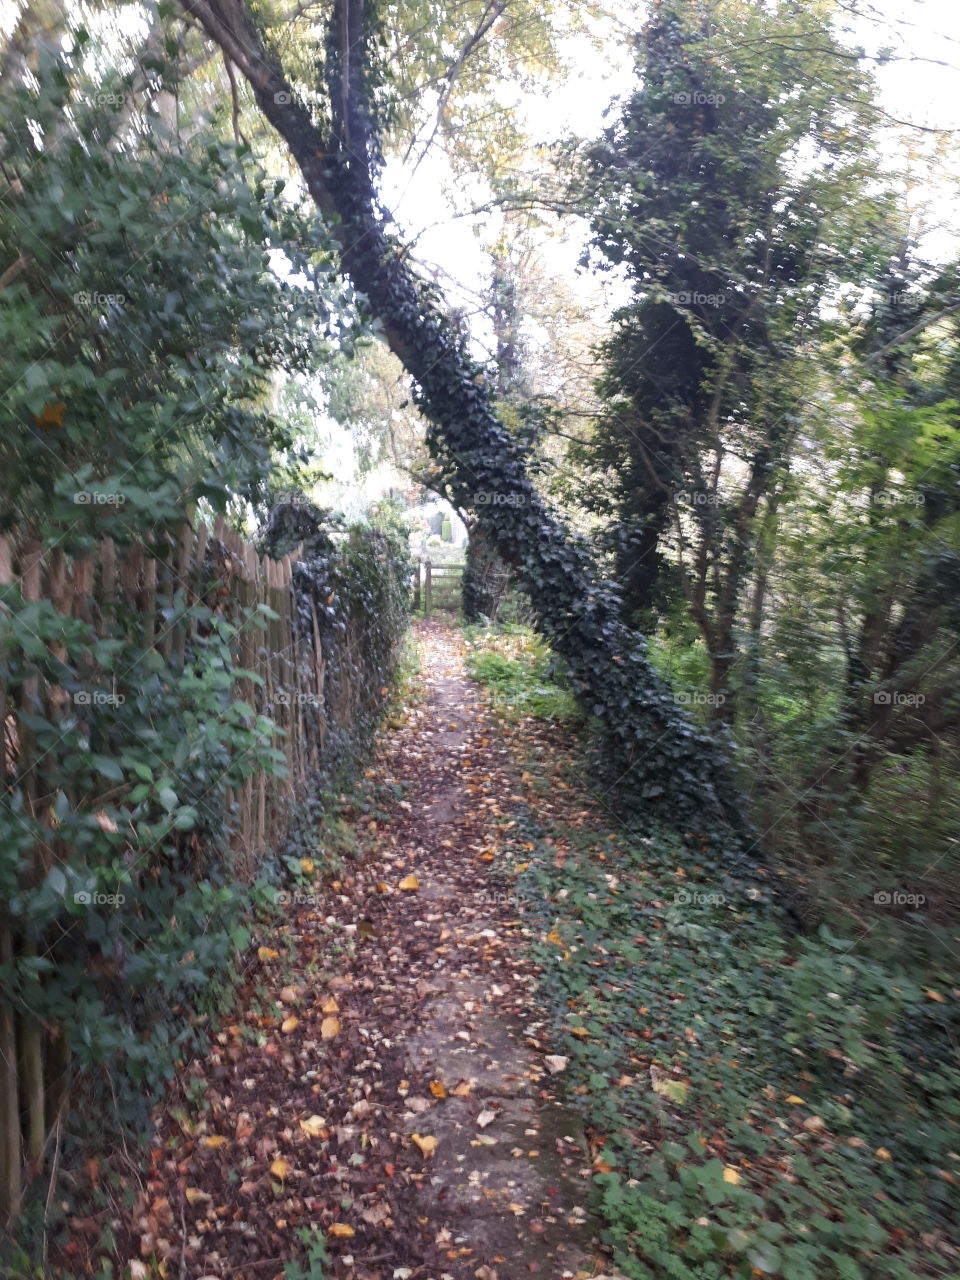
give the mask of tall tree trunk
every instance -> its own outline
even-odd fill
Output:
[[[746,831],[739,800],[716,740],[693,727],[647,659],[645,638],[619,622],[619,593],[598,578],[587,543],[571,535],[561,520],[547,508],[526,474],[524,451],[496,415],[480,369],[450,327],[431,292],[411,268],[408,255],[386,232],[388,221],[375,192],[372,161],[378,152],[365,76],[366,30],[362,0],[335,0],[327,56],[327,83],[331,129],[322,134],[288,83],[277,61],[266,51],[261,34],[239,0],[179,0],[247,78],[262,112],[285,140],[320,211],[335,216],[342,265],[380,323],[384,337],[412,377],[419,407],[430,423],[428,443],[457,506],[471,510],[532,600],[541,633],[567,661],[578,697],[603,726],[604,762],[617,784],[614,795],[633,810],[699,831],[731,826]],[[475,506],[477,492],[500,494],[498,505]]]
[[[476,520],[469,520],[468,525],[468,536],[465,565],[462,584],[462,613],[467,622],[479,622],[484,619],[495,620],[507,583],[508,571],[491,540],[487,531]]]

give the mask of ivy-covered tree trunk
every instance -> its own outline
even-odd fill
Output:
[[[369,27],[362,0],[336,0],[331,21],[326,70],[330,130],[322,133],[290,86],[277,60],[269,53],[249,12],[236,0],[181,0],[182,8],[198,20],[247,79],[263,113],[283,137],[320,211],[335,217],[343,267],[377,319],[385,338],[411,376],[419,407],[431,425],[428,440],[455,506],[471,511],[529,595],[543,635],[568,664],[574,688],[587,712],[598,722],[609,781],[607,800],[629,810],[663,817],[686,831],[745,830],[738,799],[716,740],[695,728],[647,659],[645,638],[620,622],[620,595],[613,584],[598,580],[589,548],[546,506],[526,473],[524,450],[498,418],[482,372],[444,316],[432,290],[412,270],[408,256],[386,230],[388,220],[377,199],[373,173],[378,142],[372,130],[365,61]]]
[[[463,617],[468,622],[479,622],[485,619],[494,620],[497,616],[508,578],[508,571],[491,538],[488,530],[474,518],[468,522],[468,537],[461,595]]]

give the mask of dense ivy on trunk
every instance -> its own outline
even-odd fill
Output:
[[[248,79],[260,109],[286,142],[320,211],[335,218],[343,268],[363,295],[387,342],[411,375],[418,404],[430,424],[428,443],[455,506],[472,511],[531,599],[542,634],[567,661],[577,696],[598,724],[611,801],[703,831],[712,827],[744,829],[744,821],[717,740],[695,728],[648,660],[645,638],[621,623],[618,587],[598,578],[589,548],[544,502],[527,475],[524,446],[513,438],[497,415],[481,369],[445,317],[434,292],[411,268],[409,257],[387,232],[388,216],[378,202],[374,178],[378,150],[367,82],[372,21],[360,0],[338,0],[333,9],[326,60],[328,127],[322,131],[292,88],[247,11],[228,0],[180,0]]]

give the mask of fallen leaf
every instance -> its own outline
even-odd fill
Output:
[[[201,1201],[207,1201],[211,1199],[210,1194],[198,1188],[192,1187],[186,1187],[184,1194],[187,1202],[192,1205]]]
[[[322,1013],[326,1015],[331,1014],[335,1014],[339,1012],[339,1005],[335,997],[331,996],[326,999],[321,1007]]]
[[[925,993],[931,1000],[940,1003],[944,1003],[944,997],[938,992],[932,989],[927,989]]]
[[[341,1223],[333,1223],[328,1229],[328,1233],[334,1236],[345,1238],[355,1236],[355,1229],[347,1224]]]
[[[419,889],[420,885],[418,877],[414,874],[410,874],[402,879],[399,883],[398,888],[404,891],[415,891]]]
[[[412,1133],[411,1138],[412,1142],[419,1148],[424,1157],[430,1157],[438,1147],[439,1143],[437,1138],[429,1135],[423,1136],[416,1133]]]
[[[285,1004],[295,1004],[298,998],[296,989],[287,985],[281,991],[279,997],[280,1001]]]
[[[281,1031],[286,1034],[293,1032],[299,1025],[299,1019],[295,1016],[291,1015],[282,1022],[281,1027]]]
[[[802,1105],[805,1103],[805,1099],[797,1095],[789,1095],[785,1100],[788,1104],[797,1105]]]
[[[288,1177],[291,1171],[291,1167],[288,1161],[282,1157],[277,1157],[270,1166],[270,1171],[272,1175],[282,1181]]]
[[[212,1135],[202,1139],[202,1145],[209,1148],[217,1149],[228,1145],[229,1139],[222,1135]]]
[[[658,1079],[653,1082],[653,1090],[659,1095],[667,1098],[680,1106],[685,1103],[689,1092],[689,1086],[686,1082],[668,1079]]]
[[[881,1147],[875,1150],[875,1154],[879,1159],[886,1160],[891,1160],[892,1156],[888,1149]]]
[[[473,1087],[466,1081],[460,1081],[451,1091],[452,1095],[461,1097],[470,1096]]]
[[[315,1138],[319,1138],[323,1136],[326,1131],[326,1121],[321,1117],[317,1115],[313,1115],[305,1119],[301,1119],[299,1123],[301,1129],[308,1137]]]
[[[740,1185],[741,1181],[740,1175],[737,1169],[731,1166],[725,1166],[723,1173],[723,1180],[728,1183],[734,1185]]]
[[[447,1098],[447,1092],[446,1085],[441,1081],[431,1081],[429,1084],[429,1091],[435,1098],[442,1099]]]
[[[332,1016],[328,1016],[323,1019],[321,1025],[321,1036],[323,1040],[335,1038],[341,1032],[341,1024],[339,1019]]]
[[[569,1059],[561,1055],[548,1055],[544,1057],[544,1062],[550,1074],[556,1074],[566,1069]]]
[[[280,954],[275,950],[265,946],[260,946],[257,953],[258,958],[261,962],[265,962],[278,959]]]
[[[490,1109],[485,1109],[480,1112],[476,1118],[476,1123],[479,1128],[484,1129],[496,1120],[498,1114]]]

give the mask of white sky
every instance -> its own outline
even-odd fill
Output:
[[[960,129],[960,3],[956,0],[875,0],[876,21],[861,19],[851,23],[853,37],[872,55],[887,47],[897,60],[875,68],[882,108],[894,119],[936,129]],[[395,164],[387,168],[384,197],[407,236],[417,238],[417,256],[444,271],[449,287],[455,280],[473,291],[483,287],[488,264],[481,245],[492,220],[488,214],[475,219],[451,217],[454,211],[444,193],[445,166],[437,148],[411,179]],[[629,90],[633,82],[631,53],[617,36],[601,53],[584,42],[572,52],[575,69],[569,80],[543,93],[528,95],[523,107],[533,143],[553,142],[569,131],[590,138],[603,130],[603,115],[613,97]],[[955,182],[945,174],[943,190],[930,192],[934,220],[947,226],[926,237],[924,250],[941,260],[960,252]],[[550,270],[572,278],[583,242],[581,229],[569,227],[564,238],[544,247]],[[892,125],[881,143],[891,165],[898,164],[900,142],[905,135],[928,148],[935,135]],[[481,225],[481,240],[474,234],[473,221]]]

